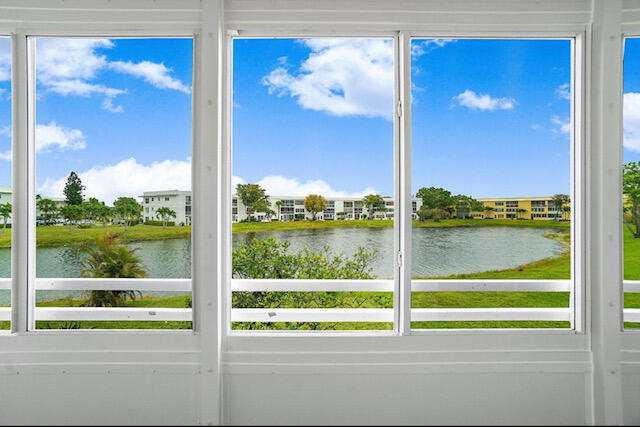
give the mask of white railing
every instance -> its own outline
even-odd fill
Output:
[[[256,308],[232,309],[231,320],[235,322],[393,322],[393,309],[363,308]],[[570,321],[571,308],[515,308],[413,308],[411,314],[411,321]],[[35,307],[35,320],[66,320],[121,321],[125,320],[176,321],[191,321],[191,308],[106,307]],[[237,292],[392,292],[394,284],[393,280],[293,280],[233,279],[230,290]],[[570,292],[571,282],[567,280],[413,280],[412,291],[431,292],[477,292],[481,291],[522,292]],[[36,290],[80,291],[97,290],[176,291],[181,292],[191,292],[191,279],[51,279],[36,279]],[[629,322],[640,322],[640,309],[624,309],[624,321]],[[624,292],[640,293],[640,281],[624,281]],[[9,307],[0,307],[0,320],[10,320],[11,314]],[[10,290],[11,279],[0,279],[0,290]]]

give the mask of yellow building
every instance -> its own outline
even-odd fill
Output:
[[[480,219],[519,219],[542,220],[551,220],[555,219],[564,220],[570,220],[569,202],[557,209],[551,196],[545,197],[524,197],[502,198],[478,198],[477,200],[482,203],[484,207],[483,211],[471,211],[468,216]]]

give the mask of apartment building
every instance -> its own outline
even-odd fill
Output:
[[[251,215],[258,221],[267,221],[275,219],[282,221],[289,221],[314,218],[312,213],[306,210],[304,206],[305,196],[269,196],[270,209],[275,213],[256,212]],[[316,220],[335,220],[371,219],[372,215],[364,204],[362,198],[354,197],[326,198],[327,205],[326,209],[316,215]],[[384,203],[384,209],[373,213],[373,219],[393,219],[395,210],[393,197],[383,197]],[[237,196],[232,195],[232,222],[239,222],[247,219],[247,210]],[[417,211],[423,203],[421,199],[414,198],[413,203],[414,216],[417,220]]]
[[[520,219],[543,220],[551,220],[555,219],[570,220],[570,212],[563,210],[564,206],[560,207],[556,206],[551,196],[544,197],[524,197],[502,198],[478,198],[477,200],[483,204],[486,209],[482,212],[474,211],[469,214],[474,218],[501,219]]]
[[[191,225],[191,214],[192,200],[191,191],[167,190],[165,191],[154,191],[144,192],[142,196],[138,196],[142,199],[142,207],[143,205],[142,216],[144,221],[157,221],[161,220],[157,213],[159,208],[166,207],[176,212],[176,218],[171,218],[170,221],[174,221],[176,225]]]

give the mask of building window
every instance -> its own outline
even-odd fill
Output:
[[[148,192],[191,191],[191,124],[192,38],[62,38],[36,37],[31,39],[35,58],[35,89],[36,187],[39,198],[36,202],[40,216],[60,225],[37,224],[35,307],[32,307],[36,329],[82,328],[191,329],[191,236],[188,228],[165,231],[186,222],[185,212],[166,205],[172,194],[152,195]],[[74,237],[71,245],[60,246],[55,243],[55,235],[61,231]],[[131,280],[123,290],[114,278]],[[169,234],[178,238],[162,241]],[[143,219],[152,223],[140,227]],[[86,287],[79,289],[77,279]],[[149,291],[162,287],[164,292]],[[105,320],[105,306],[110,320]],[[169,282],[165,279],[186,279]]]

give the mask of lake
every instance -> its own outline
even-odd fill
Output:
[[[544,238],[545,234],[558,232],[556,230],[512,227],[457,227],[453,228],[414,228],[412,239],[413,248],[412,273],[414,277],[436,276],[506,269],[545,258],[560,255],[565,247],[559,240]],[[266,231],[257,233],[233,233],[233,247],[248,243],[252,239],[273,237],[279,240],[287,240],[291,243],[290,252],[296,252],[305,247],[318,252],[328,245],[336,253],[353,254],[360,245],[371,251],[377,248],[378,252],[372,266],[374,274],[380,278],[391,278],[393,274],[393,228],[339,228]],[[152,278],[189,278],[191,274],[191,247],[190,238],[137,242],[126,245],[137,249]],[[46,247],[37,249],[36,258],[37,277],[80,277],[82,255],[77,247]],[[38,291],[37,300],[44,300],[66,296],[80,296],[82,292],[54,291]],[[1,249],[0,254],[0,277],[9,277],[9,249]],[[9,291],[1,291],[0,304],[7,304],[9,300]],[[168,293],[153,293],[158,296]]]

